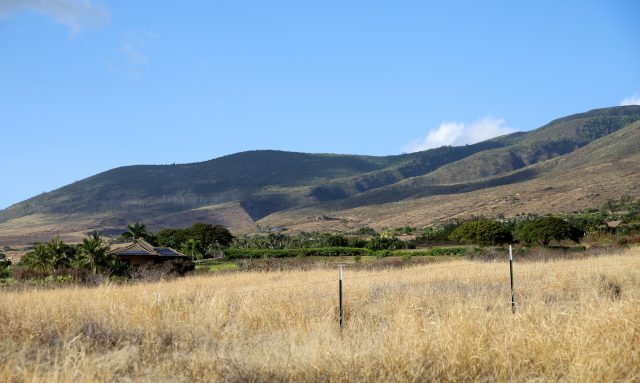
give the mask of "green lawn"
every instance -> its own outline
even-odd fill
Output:
[[[213,272],[238,269],[238,266],[236,262],[219,259],[209,259],[211,260],[206,260],[196,263],[196,270],[207,270]]]
[[[0,278],[0,287],[5,286],[11,285],[16,283],[16,280],[10,277],[6,278]]]

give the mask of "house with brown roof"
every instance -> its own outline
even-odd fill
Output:
[[[172,260],[179,259],[188,260],[192,258],[175,250],[167,247],[155,247],[143,240],[138,240],[133,242],[120,244],[112,244],[107,254],[116,256],[117,259],[133,266],[151,263],[161,263]]]
[[[599,226],[599,228],[603,231],[607,231],[612,234],[616,234],[618,230],[619,229],[626,226],[625,225],[622,220],[617,220],[615,221],[609,221],[604,224]]]

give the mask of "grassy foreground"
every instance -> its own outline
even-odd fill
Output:
[[[0,381],[94,382],[105,381],[503,381],[640,381],[640,251],[633,249],[623,254],[589,259],[515,264],[517,315],[511,313],[507,263],[462,260],[403,269],[366,271],[344,271],[345,325],[341,331],[337,324],[337,271],[257,272],[222,274],[138,285],[0,292]]]

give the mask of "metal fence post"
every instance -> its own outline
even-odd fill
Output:
[[[515,314],[516,312],[516,307],[514,291],[514,283],[513,264],[513,260],[512,247],[510,244],[509,249],[509,259],[510,275],[510,279],[511,299],[512,313]]]
[[[343,266],[339,266],[339,324],[342,329],[343,323],[343,297],[342,293],[343,275]]]

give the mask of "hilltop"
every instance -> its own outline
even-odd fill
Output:
[[[511,134],[471,145],[438,148],[421,152],[381,157],[357,155],[315,154],[266,150],[245,152],[192,164],[127,166],[110,170],[16,204],[0,212],[0,243],[24,243],[57,234],[71,236],[93,228],[116,232],[130,221],[145,221],[153,230],[165,226],[185,226],[195,221],[221,223],[237,231],[256,231],[256,225],[285,226],[300,230],[340,230],[366,225],[381,227],[408,224],[424,225],[435,221],[478,214],[514,216],[521,213],[567,211],[598,205],[608,198],[625,194],[640,195],[638,171],[640,167],[640,105],[599,109],[557,119],[536,130]]]

